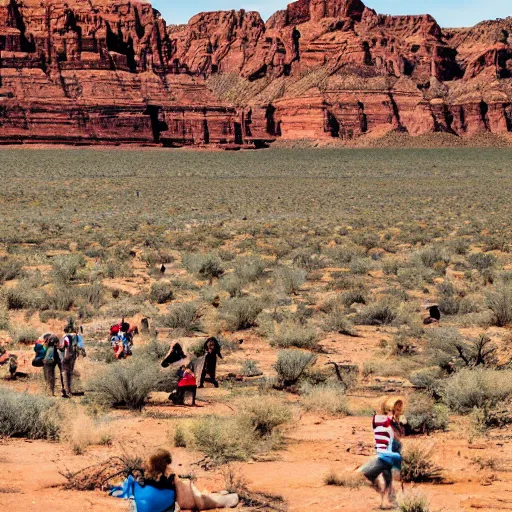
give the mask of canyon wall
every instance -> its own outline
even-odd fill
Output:
[[[432,16],[381,16],[358,0],[297,0],[265,22],[257,12],[231,11],[198,14],[186,25],[168,25],[148,2],[121,0],[72,0],[65,2],[42,0],[0,0],[0,142],[134,143],[175,145],[192,144],[215,144],[230,147],[263,145],[276,139],[349,139],[382,135],[394,129],[416,135],[441,131],[465,137],[486,132],[505,134],[512,132],[512,18],[483,23],[468,29],[441,29]]]

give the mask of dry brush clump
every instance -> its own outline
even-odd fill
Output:
[[[206,457],[216,464],[224,464],[231,461],[244,461],[250,459],[258,453],[281,445],[280,428],[291,420],[292,414],[290,407],[277,397],[267,397],[263,401],[260,396],[243,400],[238,403],[239,411],[235,417],[226,417],[215,415],[201,417],[196,420],[188,421],[185,428],[178,424],[174,432],[174,445],[190,447],[204,453]]]
[[[0,435],[7,437],[25,437],[31,439],[46,439],[53,440],[58,439],[61,434],[62,421],[61,412],[55,402],[49,398],[20,392],[4,388],[0,394]]]
[[[494,407],[507,400],[512,396],[512,370],[506,370],[501,371],[493,369],[463,369],[445,381],[442,389],[443,399],[446,404],[455,412],[465,414],[469,413],[475,408]]]
[[[333,416],[349,416],[351,412],[345,392],[345,387],[339,384],[327,383],[316,385],[306,384],[301,387],[301,405],[303,409],[309,412],[313,412]]]

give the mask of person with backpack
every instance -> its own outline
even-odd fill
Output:
[[[76,361],[79,355],[86,356],[84,345],[83,338],[72,325],[65,328],[65,336],[60,340],[59,347],[59,353],[62,363],[62,371],[64,379],[64,385],[66,393],[71,397],[73,394],[73,380]]]
[[[217,356],[222,360],[221,347],[216,337],[211,337],[206,340],[204,347],[205,355],[204,366],[201,373],[200,383],[199,388],[203,388],[205,380],[207,380],[212,383],[217,389],[220,385],[216,379],[216,374]],[[205,379],[208,374],[209,379]]]
[[[47,393],[51,394],[51,396],[55,396],[55,370],[57,367],[59,371],[63,398],[68,398],[70,397],[66,390],[64,383],[62,363],[61,357],[58,349],[60,342],[58,337],[53,334],[46,334],[44,338],[45,353],[43,361],[43,370]]]
[[[393,486],[393,470],[400,471],[402,461],[401,450],[402,446],[401,439],[403,432],[402,426],[404,421],[403,414],[404,400],[400,397],[390,397],[382,402],[380,414],[375,413],[372,420],[372,425],[376,448],[376,457],[358,470],[371,482],[374,488],[381,495],[381,508],[389,508],[397,505]],[[388,503],[385,507],[386,499]]]

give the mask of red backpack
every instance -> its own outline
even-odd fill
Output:
[[[110,332],[110,336],[114,336],[118,334],[119,333],[121,329],[121,325],[120,324],[116,324],[112,326],[111,325]]]

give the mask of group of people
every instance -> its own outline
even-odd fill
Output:
[[[176,372],[177,379],[177,388],[169,395],[169,399],[176,405],[183,405],[187,393],[191,394],[192,398],[192,406],[194,406],[196,398],[197,388],[203,388],[206,382],[211,382],[217,389],[220,385],[216,379],[216,374],[217,358],[222,359],[221,349],[219,341],[214,337],[210,337],[205,342],[203,346],[204,355],[186,365],[181,365]],[[186,357],[180,345],[175,344],[162,363],[162,367],[167,367],[173,363],[178,362]],[[199,387],[197,384],[197,377],[199,377]]]
[[[397,504],[393,481],[393,472],[400,476],[402,460],[402,438],[405,434],[405,428],[407,421],[404,415],[404,399],[400,397],[390,397],[382,401],[380,412],[373,415],[372,424],[376,450],[376,457],[358,469],[372,484],[381,497],[381,508],[395,508]]]
[[[52,333],[45,333],[37,340],[34,348],[35,356],[32,362],[33,366],[43,368],[44,376],[47,392],[55,397],[56,373],[56,368],[59,371],[62,395],[63,398],[69,398],[74,394],[73,381],[76,361],[79,356],[86,357],[83,336],[72,326],[66,326],[64,335],[60,337]]]
[[[134,325],[132,326],[122,318],[121,322],[110,327],[110,342],[116,359],[123,359],[132,355],[133,339],[136,334],[138,334],[138,328]]]
[[[172,466],[172,457],[170,452],[164,449],[160,449],[151,455],[145,465],[143,477],[137,479],[132,475],[128,476],[120,486],[114,486],[109,493],[114,497],[127,499],[132,502],[132,510],[139,512],[173,512],[178,509],[193,510],[206,510],[237,507],[239,500],[238,494],[225,492],[217,493],[200,492],[190,480],[184,480],[174,473]]]

